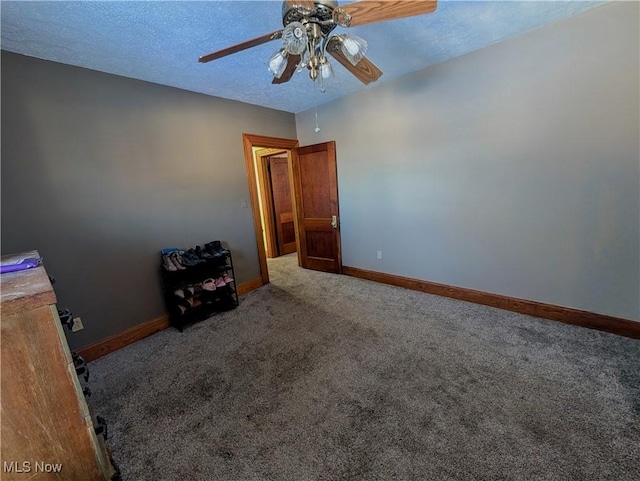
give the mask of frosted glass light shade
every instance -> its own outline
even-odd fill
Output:
[[[268,68],[275,78],[280,78],[284,72],[287,64],[287,58],[283,50],[279,50],[270,57],[268,64]]]
[[[341,51],[351,64],[355,66],[364,56],[368,47],[367,41],[357,36],[351,34],[342,36],[342,41],[340,47]]]
[[[331,64],[328,59],[325,59],[325,61],[321,63],[319,68],[320,76],[321,77],[323,81],[329,81],[333,79],[334,77],[334,72]]]
[[[283,32],[282,40],[283,46],[289,54],[298,55],[302,54],[307,47],[308,37],[305,26],[299,22],[292,22],[286,26]]]

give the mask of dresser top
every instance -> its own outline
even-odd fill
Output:
[[[18,312],[30,310],[56,303],[56,296],[45,268],[41,265],[37,267],[20,271],[0,274],[1,313],[3,317],[11,315]],[[29,251],[22,253],[1,256],[1,262],[9,262],[27,258],[40,258],[38,251]]]

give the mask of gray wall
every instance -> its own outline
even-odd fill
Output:
[[[85,330],[68,337],[72,347],[83,346],[164,314],[159,281],[159,249],[172,246],[189,247],[219,238],[232,250],[239,283],[260,277],[255,237],[250,209],[241,207],[241,198],[249,198],[241,133],[296,138],[294,115],[102,73],[2,52],[2,253],[39,249],[49,270],[57,279],[56,289],[60,306],[69,307],[84,320]]]
[[[301,146],[336,139],[344,265],[448,284],[638,320],[640,316],[639,79],[638,2],[610,4],[571,18],[318,108],[321,132],[316,135],[313,110],[296,114],[297,131]],[[376,260],[376,250],[383,250],[383,261]]]

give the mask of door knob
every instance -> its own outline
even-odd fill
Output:
[[[337,228],[338,224],[337,219],[337,217],[338,216],[334,215],[332,217],[331,225],[334,229]]]

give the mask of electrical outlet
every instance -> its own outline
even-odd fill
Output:
[[[383,258],[383,252],[380,250],[378,250],[377,253],[377,258],[378,260],[382,260]]]
[[[73,318],[72,331],[72,332],[76,332],[81,330],[85,328],[84,327],[82,321],[80,317],[75,317],[77,318]]]
[[[244,208],[248,208],[248,202],[246,198],[242,198],[241,201],[241,207]]]

